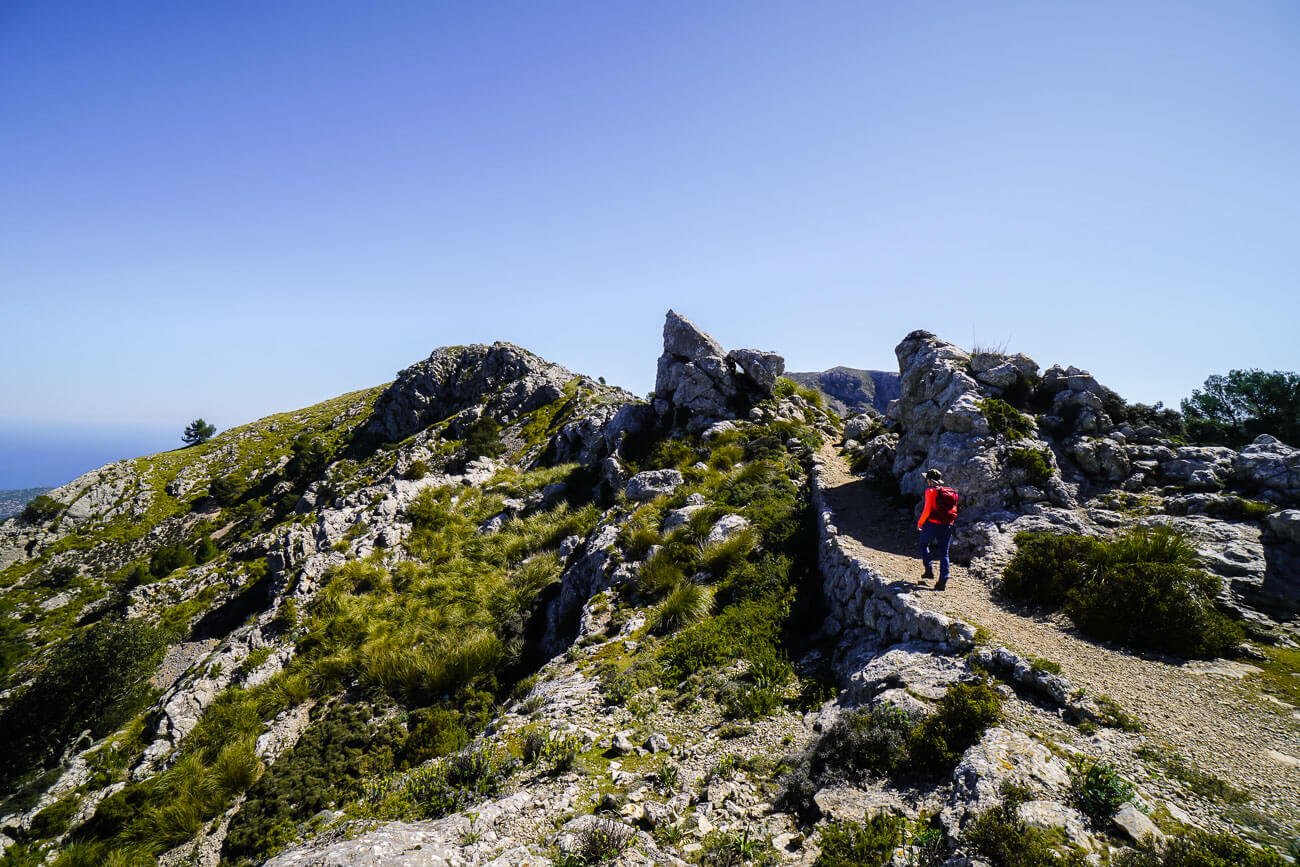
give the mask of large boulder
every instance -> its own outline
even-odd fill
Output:
[[[1238,484],[1282,505],[1300,505],[1300,450],[1292,447],[1269,435],[1260,435],[1252,443],[1241,450],[1232,461],[1233,476]]]
[[[776,353],[747,349],[726,352],[716,340],[679,314],[669,310],[664,327],[664,349],[657,366],[654,409],[662,423],[701,432],[718,421],[743,416],[754,403],[773,394],[777,379],[784,371],[784,359]]]

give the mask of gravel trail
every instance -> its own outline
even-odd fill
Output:
[[[841,533],[849,537],[849,546],[883,573],[915,587],[922,604],[987,630],[993,643],[1061,664],[1063,676],[1092,696],[1108,695],[1144,726],[1142,741],[1179,753],[1197,767],[1250,794],[1250,803],[1227,809],[1231,822],[1264,827],[1269,838],[1287,840],[1300,835],[1300,716],[1295,709],[1263,694],[1244,678],[1256,668],[1228,660],[1188,662],[1134,654],[1091,641],[1075,631],[1063,617],[1019,609],[994,598],[988,585],[956,563],[944,592],[921,580],[922,565],[915,551],[917,533],[911,511],[901,510],[849,471],[842,457],[829,445],[822,450],[827,499]],[[1126,765],[1142,764],[1130,757]]]

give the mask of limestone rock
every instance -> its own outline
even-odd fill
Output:
[[[1300,544],[1300,509],[1288,509],[1269,515],[1267,519],[1267,523],[1270,530],[1279,537],[1296,544]]]
[[[1146,840],[1161,841],[1165,839],[1164,835],[1150,818],[1140,811],[1131,803],[1125,803],[1113,818],[1115,825],[1133,842],[1140,843]]]
[[[629,480],[625,490],[628,498],[637,502],[647,502],[661,496],[670,494],[683,483],[683,477],[680,471],[673,469],[664,469],[660,470],[649,470],[638,473]]]
[[[987,730],[981,741],[966,752],[953,775],[953,790],[948,806],[941,812],[941,820],[950,834],[956,837],[971,817],[998,802],[1002,785],[1012,783],[1028,788],[1034,794],[1052,799],[1052,795],[1064,792],[1068,787],[1070,779],[1067,767],[1042,744],[1030,739],[1027,735],[1000,727]]]
[[[705,545],[712,545],[721,543],[737,535],[745,530],[750,526],[748,520],[741,516],[733,514],[721,516],[712,527],[706,539]]]
[[[757,400],[773,395],[777,377],[784,371],[784,359],[775,353],[741,348],[727,354],[718,342],[675,311],[670,310],[666,317],[663,335],[664,349],[657,366],[654,408],[662,423],[701,432],[719,421],[742,417]]]
[[[1233,474],[1237,482],[1249,490],[1269,496],[1282,505],[1300,505],[1300,449],[1294,448],[1269,435],[1261,435],[1237,454],[1232,462]]]

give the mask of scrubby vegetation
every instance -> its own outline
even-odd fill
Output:
[[[997,398],[987,398],[979,402],[979,408],[987,420],[990,428],[993,432],[1005,436],[1008,440],[1015,441],[1030,436],[1034,430],[1033,420],[1005,401]]]
[[[1041,487],[1051,479],[1052,469],[1047,455],[1043,450],[1027,448],[1018,448],[1010,451],[1007,458],[1007,466],[1024,471],[1026,482],[1032,485]]]
[[[1135,793],[1134,787],[1120,776],[1113,766],[1105,762],[1092,762],[1080,761],[1072,767],[1071,777],[1070,798],[1075,807],[1090,818],[1098,827],[1103,827]]]
[[[885,814],[868,817],[863,823],[850,823],[836,820],[828,823],[821,828],[820,837],[821,852],[814,863],[815,867],[882,867],[891,863],[894,850],[903,843],[905,822],[902,818]]]
[[[859,785],[873,778],[899,778],[911,775],[936,776],[951,771],[964,751],[979,740],[985,730],[1001,718],[1001,695],[986,681],[956,684],[937,702],[933,712],[918,719],[887,703],[868,710],[849,711],[820,737],[783,780],[782,803],[809,821],[817,816],[812,794],[834,781]]]
[[[1242,629],[1215,609],[1212,602],[1219,589],[1219,580],[1195,567],[1195,552],[1188,540],[1169,527],[1136,528],[1109,540],[1045,533],[1020,533],[1016,538],[1018,551],[1004,572],[1002,590],[1013,599],[1062,609],[1085,634],[1133,647],[1164,651],[1187,657],[1218,656],[1242,640]]]
[[[104,620],[81,631],[56,647],[30,682],[0,712],[0,740],[6,747],[0,754],[0,778],[6,791],[13,791],[16,784],[33,772],[53,766],[74,738],[87,729],[95,739],[111,733],[135,714],[151,696],[148,680],[165,649],[161,633],[140,621]]]
[[[1158,844],[1146,843],[1133,850],[1120,853],[1111,860],[1112,867],[1284,867],[1288,862],[1273,850],[1255,848],[1232,835],[1224,833],[1212,833],[1194,829]]]
[[[1005,788],[1002,793],[1002,800],[995,806],[983,812],[972,821],[962,835],[962,841],[971,851],[994,867],[1042,867],[1046,865],[1059,865],[1063,867],[1085,867],[1088,863],[1082,852],[1067,846],[1061,832],[1042,829],[1028,824],[1019,815],[1018,808],[1028,797],[1028,792],[1015,788]]]

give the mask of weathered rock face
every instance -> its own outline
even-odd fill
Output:
[[[387,441],[399,441],[433,424],[486,401],[484,411],[499,421],[510,422],[520,415],[563,397],[565,384],[577,376],[559,365],[548,362],[512,344],[499,342],[491,345],[438,348],[427,359],[401,371],[396,380],[379,398],[366,432]],[[597,384],[588,380],[584,383],[593,388]]]
[[[1300,450],[1292,447],[1269,435],[1261,435],[1237,454],[1233,460],[1233,472],[1238,483],[1249,490],[1256,491],[1263,497],[1281,505],[1292,506],[1300,505]]]
[[[895,350],[900,366],[902,397],[890,407],[888,415],[899,432],[892,469],[902,492],[919,496],[925,489],[924,473],[932,468],[942,471],[945,482],[962,493],[962,513],[969,519],[1015,511],[1021,503],[1048,499],[1059,504],[1072,504],[1073,496],[1054,472],[1042,488],[1032,484],[1027,470],[1006,463],[1014,444],[993,431],[982,407],[983,401],[1001,390],[981,384],[972,373],[971,355],[923,330],[910,333]],[[995,377],[1012,385],[1033,375],[1037,367],[1028,359],[1018,357],[1005,363],[1007,375],[1018,378]],[[1049,445],[1033,436],[1015,441],[1015,450],[1035,450],[1054,468],[1054,460]]]
[[[748,349],[726,351],[714,339],[678,313],[669,310],[664,327],[664,351],[658,361],[654,408],[663,423],[693,431],[702,431],[717,421],[741,417],[755,402],[773,394],[777,378],[784,373],[784,359],[775,353]]]

